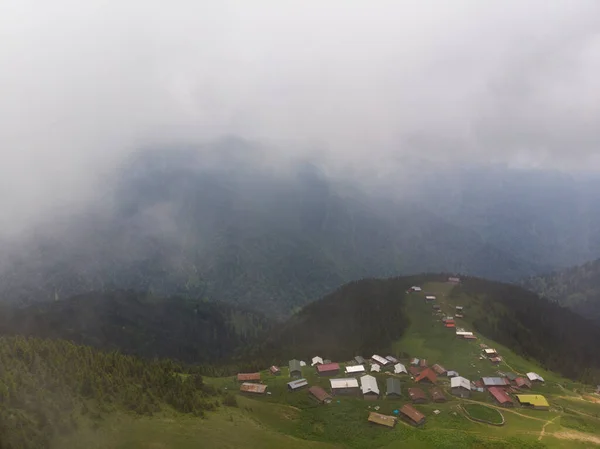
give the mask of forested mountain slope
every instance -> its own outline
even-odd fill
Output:
[[[196,301],[175,297],[159,298],[127,291],[85,294],[70,299],[36,304],[23,308],[5,306],[0,309],[0,334],[34,336],[44,338],[59,338],[108,350],[116,350],[149,358],[159,357],[175,359],[194,364],[213,362],[233,356],[236,350],[257,340],[271,327],[271,322],[261,314],[245,311],[230,305]]]
[[[600,259],[578,266],[556,271],[550,274],[530,277],[522,281],[524,286],[546,298],[569,308],[579,314],[600,324]]]
[[[503,280],[514,280],[548,268],[531,263],[485,241],[477,232],[442,219],[418,200],[412,202],[409,191],[395,196],[392,185],[386,194],[366,193],[353,182],[330,178],[313,165],[297,161],[285,168],[272,169],[260,163],[260,150],[235,140],[223,143],[215,160],[194,150],[148,151],[128,162],[111,183],[114,188],[105,200],[76,215],[70,210],[66,216],[40,226],[33,238],[18,245],[6,243],[0,266],[0,296],[6,301],[25,303],[68,297],[86,292],[131,289],[166,296],[173,294],[193,298],[206,298],[239,304],[281,317],[346,283],[358,279],[424,272],[454,271]]]

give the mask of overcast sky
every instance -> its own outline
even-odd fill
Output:
[[[600,2],[596,0],[460,1],[250,1],[4,0],[0,4],[0,198],[4,204],[0,226],[58,208],[75,207],[124,156],[143,145],[177,141],[202,142],[228,133],[263,142],[283,153],[312,153],[331,162],[358,166],[384,166],[407,155],[444,160],[565,168],[600,167],[594,155],[600,146]]]

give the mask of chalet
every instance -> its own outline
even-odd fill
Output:
[[[455,308],[456,312],[462,312],[464,308],[463,306],[456,306]]]
[[[437,380],[437,376],[433,370],[429,368],[427,368],[421,372],[415,379],[415,382],[419,383],[422,382],[427,382],[435,384]]]
[[[458,397],[465,398],[470,397],[471,391],[471,382],[467,379],[463,377],[458,376],[451,378],[451,391],[453,395]]]
[[[376,378],[370,375],[365,375],[360,378],[361,384],[361,389],[363,396],[364,400],[377,400],[379,396],[379,390]]]
[[[307,363],[304,361],[300,361],[300,366],[303,367],[307,366]]]
[[[425,296],[426,301],[434,301],[436,300],[436,296],[430,295],[426,295],[428,296]]]
[[[267,386],[268,385],[245,382],[240,385],[240,392],[245,393],[259,394],[263,394],[266,392]]]
[[[393,377],[389,377],[386,381],[386,398],[401,398],[401,383],[399,379]]]
[[[301,378],[302,376],[302,371],[301,362],[295,359],[289,361],[289,373],[291,378]]]
[[[323,362],[323,364],[330,364],[333,362],[329,359],[324,359]]]
[[[308,389],[310,395],[312,395],[315,399],[321,403],[329,404],[332,400],[332,397],[322,388],[318,386],[313,386]]]
[[[446,375],[451,378],[459,376],[459,373],[455,371],[451,370],[452,371],[447,371]]]
[[[394,365],[394,372],[395,374],[399,374],[403,373],[408,374],[408,372],[405,366],[401,363],[398,363]]]
[[[476,340],[477,338],[476,336],[471,333],[470,335],[465,335],[463,338],[466,340]]]
[[[473,336],[473,332],[466,331],[462,330],[462,331],[457,328],[456,332],[456,336],[460,338],[466,338],[472,336]]]
[[[433,309],[437,311],[441,310],[441,306],[437,304],[434,304],[432,307]]]
[[[368,422],[392,428],[396,425],[397,421],[396,417],[385,415],[375,412],[370,412],[368,418]]]
[[[425,423],[425,415],[424,415],[409,404],[405,404],[398,410],[404,420],[415,426],[420,426]]]
[[[345,370],[345,374],[350,375],[354,375],[363,374],[367,371],[363,365],[356,365],[354,366],[346,366]]]
[[[511,381],[515,381],[518,376],[514,373],[510,372],[506,373],[505,372],[505,377],[509,379]]]
[[[410,364],[414,366],[418,366],[420,362],[420,359],[416,358],[412,358],[410,362]]]
[[[426,368],[428,366],[427,361],[426,359],[421,359],[419,363],[419,366],[422,368]]]
[[[444,367],[438,364],[434,364],[432,367],[432,368],[437,375],[442,375],[446,373],[447,371]]]
[[[483,350],[483,351],[487,357],[497,357],[498,355],[497,351],[495,349],[491,348],[487,348]]]
[[[423,390],[419,388],[414,387],[412,388],[408,388],[408,393],[410,398],[413,403],[423,403],[427,402],[427,398],[424,391]]]
[[[320,364],[324,364],[323,358],[316,356],[312,358],[311,366],[315,366]]]
[[[501,363],[502,359],[501,357],[493,357],[488,360],[492,363],[492,364],[497,365]]]
[[[458,277],[449,277],[448,280],[449,283],[455,284],[459,284],[460,282],[460,278]]]
[[[410,290],[412,290],[414,292],[421,292],[422,290],[422,288],[418,286],[412,286]]]
[[[256,372],[258,373],[241,373],[237,374],[237,378],[238,382],[260,382],[261,380],[261,376],[260,372]]]
[[[381,366],[377,364],[372,364],[370,367],[370,371],[373,372],[381,372]]]
[[[544,379],[539,374],[532,372],[528,372],[527,375],[528,379],[532,382],[544,382]]]
[[[336,379],[330,379],[331,390],[333,395],[339,395],[358,396],[361,392],[357,378],[338,378]]]
[[[429,391],[433,401],[438,403],[447,401],[447,399],[444,394],[440,387],[432,387]]]
[[[356,356],[355,358],[354,356],[354,361],[355,361],[357,365],[364,365],[366,363],[365,359],[361,356]]]
[[[279,367],[275,366],[271,366],[269,369],[270,373],[273,375],[280,375],[281,373],[281,371]]]
[[[386,366],[387,365],[391,363],[386,359],[385,358],[378,355],[374,354],[371,358],[372,361],[382,366]]]
[[[506,387],[510,386],[510,382],[507,378],[497,377],[482,377],[481,380],[483,384],[483,386],[488,388],[491,387]]]
[[[455,328],[456,324],[455,324],[454,320],[449,320],[445,322],[444,326],[447,328]]]
[[[524,395],[515,395],[520,405],[528,407],[539,410],[549,410],[550,406],[546,398],[541,395],[526,394]]]
[[[389,361],[389,362],[393,364],[398,363],[398,360],[394,357],[390,355],[386,356],[385,359]]]
[[[287,383],[288,389],[291,391],[296,391],[306,386],[308,386],[308,382],[307,380],[303,378],[304,379],[298,379]]]
[[[317,373],[321,376],[330,376],[335,375],[339,373],[340,368],[338,363],[329,363],[327,364],[317,365],[316,368]]]
[[[420,374],[421,370],[421,369],[415,366],[410,366],[408,369],[409,373],[413,376],[417,376]]]
[[[464,318],[464,314],[457,313],[455,316],[457,317],[455,318]]]
[[[488,388],[489,392],[499,405],[506,407],[510,407],[514,405],[513,401],[506,391],[502,388],[498,387],[492,387]]]

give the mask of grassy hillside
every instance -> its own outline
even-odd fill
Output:
[[[561,270],[545,275],[531,277],[523,281],[524,286],[546,298],[567,307],[581,315],[600,324],[600,259],[581,265]]]
[[[91,293],[64,300],[41,303],[22,308],[4,306],[0,308],[0,334],[17,335],[29,335],[44,338],[60,338],[108,350],[116,350],[149,358],[158,357],[175,359],[190,363],[207,363],[230,357],[242,346],[250,344],[264,334],[272,323],[260,314],[246,311],[234,306],[190,300],[175,297],[161,298],[127,291]]]

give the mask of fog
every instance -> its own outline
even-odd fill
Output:
[[[67,214],[109,188],[111,175],[133,151],[150,146],[201,145],[231,134],[264,145],[272,162],[297,157],[313,159],[332,170],[372,173],[396,171],[411,161],[432,161],[438,165],[467,163],[575,170],[598,168],[600,108],[600,4],[596,1],[428,1],[381,2],[333,1],[319,3],[296,1],[263,2],[131,1],[52,1],[4,0],[0,5],[0,138],[2,157],[0,168],[1,229],[6,232],[22,229],[52,214]]]

